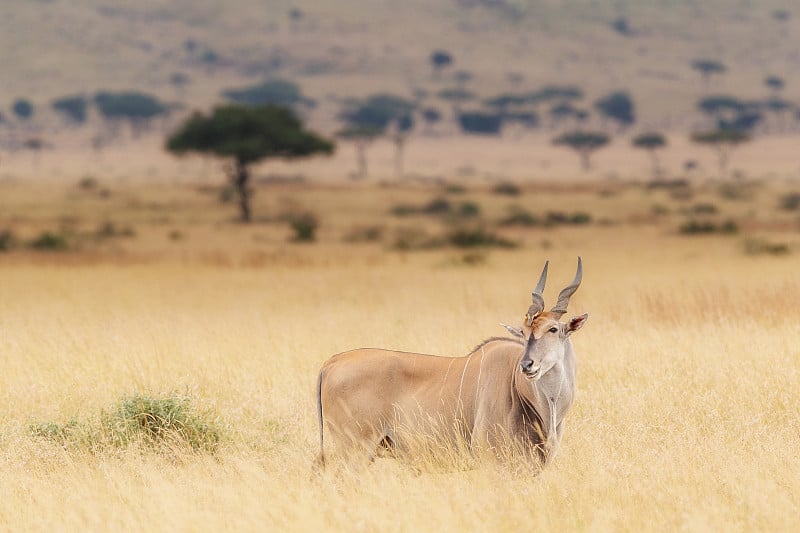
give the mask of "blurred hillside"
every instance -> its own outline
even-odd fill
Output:
[[[189,107],[206,106],[221,99],[219,91],[276,77],[294,80],[318,105],[309,119],[330,129],[341,101],[379,91],[436,98],[437,91],[458,85],[474,93],[479,101],[503,92],[533,90],[548,84],[575,85],[585,91],[587,102],[615,90],[628,90],[634,99],[641,124],[664,128],[685,128],[696,118],[695,103],[704,93],[732,93],[741,98],[762,98],[768,93],[763,80],[771,74],[785,79],[784,98],[799,101],[800,13],[792,13],[785,0],[758,2],[748,0],[656,1],[408,0],[404,2],[349,0],[331,2],[230,0],[119,0],[111,3],[94,0],[5,0],[0,7],[1,106],[6,116],[14,99],[23,96],[45,108],[53,98],[76,93],[92,94],[100,90],[141,90]],[[707,86],[689,64],[698,57],[718,61],[728,68],[724,74],[711,76]],[[455,61],[437,77],[428,59],[433,50],[449,51]]]

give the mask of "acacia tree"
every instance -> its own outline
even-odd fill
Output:
[[[699,72],[703,80],[704,86],[708,88],[709,81],[712,74],[722,74],[728,69],[724,64],[718,61],[706,59],[696,59],[691,62],[691,68]]]
[[[384,134],[389,126],[395,124],[391,136],[397,149],[398,173],[402,169],[402,152],[414,123],[411,115],[414,109],[414,103],[396,95],[379,93],[372,95],[364,100],[356,100],[349,103],[339,115],[345,126],[336,136],[353,142],[357,150],[358,166],[357,177],[362,178],[367,175],[366,149],[376,138]]]
[[[337,132],[336,136],[341,139],[352,142],[356,149],[358,169],[355,175],[356,178],[365,178],[368,172],[366,154],[367,149],[375,139],[379,137],[383,134],[384,130],[378,127],[370,125],[350,125]]]
[[[451,54],[444,50],[434,50],[430,56],[430,61],[434,72],[434,76],[438,78],[442,70],[453,63],[453,58]]]
[[[653,172],[654,178],[660,174],[660,167],[656,151],[660,148],[664,147],[667,143],[666,139],[662,134],[655,132],[649,132],[647,133],[643,133],[635,137],[632,141],[632,145],[635,147],[647,150],[650,155],[653,168]]]
[[[250,165],[265,159],[292,159],[306,157],[319,153],[331,154],[335,148],[332,142],[305,129],[302,123],[291,110],[278,106],[250,106],[226,105],[216,107],[209,116],[196,111],[166,142],[167,151],[179,154],[195,152],[233,159],[235,169],[231,178],[238,195],[242,222],[250,222],[251,216],[249,191]]]
[[[693,142],[711,147],[717,152],[721,178],[727,176],[727,169],[730,153],[735,147],[742,143],[749,141],[751,138],[749,134],[743,131],[734,129],[718,129],[713,131],[696,133],[691,136]]]
[[[608,144],[610,139],[607,134],[599,132],[592,132],[577,131],[566,133],[554,139],[552,144],[566,146],[576,151],[580,155],[583,170],[588,171],[591,167],[590,156],[597,150]]]

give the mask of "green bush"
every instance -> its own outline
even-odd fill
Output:
[[[30,247],[36,250],[43,251],[63,251],[68,249],[69,245],[67,237],[62,233],[58,233],[47,231],[45,231],[29,243]]]
[[[478,203],[472,202],[464,202],[460,204],[458,212],[459,216],[466,218],[470,218],[477,217],[480,213],[480,207]]]
[[[14,235],[11,230],[4,230],[0,232],[0,252],[10,251],[16,244],[16,240]]]
[[[793,193],[788,193],[782,196],[780,200],[780,205],[782,209],[790,211],[800,210],[800,193],[792,192]]]
[[[509,214],[504,218],[500,220],[499,224],[503,226],[536,226],[541,224],[541,221],[533,214],[521,207],[515,206],[509,209]]]
[[[733,220],[728,220],[720,224],[706,220],[702,221],[693,219],[680,226],[679,233],[686,235],[713,234],[734,234],[739,232],[738,226]]]
[[[449,214],[452,210],[452,206],[448,200],[443,198],[435,198],[422,207],[421,212],[432,215]]]
[[[132,444],[156,447],[167,445],[185,445],[195,451],[203,451],[214,452],[218,447],[221,437],[221,431],[218,426],[218,422],[211,417],[210,413],[200,413],[192,406],[189,398],[175,394],[158,397],[136,394],[123,398],[109,411],[102,413],[100,424],[102,435],[113,447],[124,448]]]
[[[790,252],[790,246],[786,243],[779,243],[771,242],[763,239],[753,238],[745,240],[743,246],[745,255],[773,255],[777,256],[788,255]]]
[[[447,237],[447,242],[456,247],[463,248],[488,247],[515,248],[517,244],[485,229],[481,227],[475,228],[458,228],[450,232]]]
[[[583,212],[575,212],[569,216],[568,221],[570,224],[577,225],[583,225],[591,223],[592,219],[591,215],[587,213]]]
[[[519,196],[522,192],[519,186],[513,183],[509,182],[502,182],[494,186],[492,190],[493,193],[498,194],[512,196]]]
[[[401,217],[413,215],[419,213],[419,209],[415,206],[408,204],[397,204],[391,208],[391,212],[393,215]]]
[[[294,232],[294,234],[291,240],[294,242],[312,242],[316,240],[316,231],[319,225],[318,218],[313,213],[308,212],[291,216],[290,225]]]

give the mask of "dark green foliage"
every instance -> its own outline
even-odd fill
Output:
[[[509,214],[504,218],[500,220],[499,224],[505,226],[536,226],[541,224],[540,219],[524,208],[517,206],[512,206],[509,210]]]
[[[232,158],[240,162],[247,164],[268,158],[281,158],[288,159],[305,157],[318,153],[331,154],[334,148],[333,143],[304,129],[302,122],[288,109],[276,106],[249,106],[227,105],[216,107],[209,116],[196,112],[167,140],[167,150],[180,154],[191,151]]]
[[[242,222],[250,222],[249,191],[249,165],[264,159],[275,158],[290,159],[306,157],[319,153],[330,154],[335,149],[332,142],[306,130],[300,120],[289,109],[273,105],[258,106],[226,105],[217,107],[207,116],[199,112],[194,113],[167,141],[166,149],[174,153],[198,152],[233,159],[235,163],[235,173],[232,177],[232,183],[238,191]]]
[[[186,74],[182,72],[173,72],[169,78],[169,83],[177,88],[183,88],[191,82],[191,78]]]
[[[750,140],[750,135],[743,131],[734,129],[720,129],[713,131],[696,133],[692,135],[692,141],[697,143],[717,146],[722,145],[736,145]]]
[[[790,248],[788,244],[783,242],[771,242],[764,239],[754,238],[749,238],[744,241],[743,246],[744,253],[748,255],[765,255],[784,256],[790,254]]]
[[[363,126],[355,125],[346,127],[336,133],[336,136],[345,140],[354,140],[371,141],[383,134],[383,129],[372,126]]]
[[[525,95],[521,94],[504,93],[487,99],[483,101],[484,105],[504,112],[509,106],[518,106],[527,103],[527,99]]]
[[[450,232],[447,236],[447,242],[456,247],[461,248],[488,247],[513,248],[517,247],[517,244],[494,233],[489,231],[482,227],[474,228],[458,228]]]
[[[661,134],[656,132],[649,132],[637,135],[632,141],[632,145],[639,148],[648,149],[656,149],[665,146],[667,142],[665,137]]]
[[[763,116],[760,112],[754,111],[748,111],[740,113],[731,119],[718,119],[718,129],[729,131],[733,130],[744,131],[751,131],[763,120]]]
[[[426,122],[430,124],[434,124],[440,121],[442,117],[441,113],[438,109],[434,108],[426,108],[422,110],[422,114],[423,118]]]
[[[615,120],[625,127],[632,124],[636,121],[633,101],[627,92],[621,91],[617,91],[605,96],[595,101],[595,107],[603,116]]]
[[[103,436],[113,447],[124,448],[132,444],[137,444],[155,448],[165,446],[184,445],[195,451],[215,452],[221,440],[221,431],[216,420],[208,413],[200,413],[192,406],[189,398],[175,394],[157,397],[135,394],[123,398],[109,411],[101,415],[101,429]]]
[[[627,18],[623,17],[619,17],[611,22],[611,28],[616,32],[624,36],[632,36],[633,34],[628,22]]]
[[[718,61],[706,59],[696,59],[691,62],[691,68],[699,72],[700,72],[704,79],[708,79],[713,74],[723,74],[727,69],[725,65]]]
[[[355,226],[342,238],[346,242],[352,243],[369,242],[377,242],[381,241],[384,235],[385,229],[383,226],[377,225],[368,225],[364,226]]]
[[[680,234],[689,235],[716,234],[733,234],[738,233],[738,226],[734,221],[730,220],[724,222],[720,224],[710,221],[691,220],[680,226],[679,230]]]
[[[520,124],[525,127],[532,128],[538,127],[539,123],[539,116],[536,112],[530,111],[520,111],[516,112],[507,112],[503,113],[502,117],[505,122],[512,122]]]
[[[767,76],[764,81],[765,86],[775,91],[779,91],[783,89],[785,85],[785,81],[781,77],[775,76]]]
[[[102,116],[107,119],[147,120],[166,113],[169,109],[155,97],[149,94],[134,91],[116,92],[103,91],[96,94],[94,98],[94,102]]]
[[[564,85],[547,85],[536,91],[526,94],[525,98],[528,103],[537,104],[552,101],[581,100],[585,95],[582,90],[576,86]]]
[[[457,88],[443,89],[436,95],[440,98],[452,102],[456,104],[465,102],[470,100],[474,100],[477,96],[473,92],[465,89]]]
[[[421,211],[417,206],[410,204],[404,204],[398,204],[393,206],[390,210],[391,213],[396,216],[401,217],[409,216],[417,214]]]
[[[441,198],[435,198],[423,206],[420,210],[421,213],[432,215],[443,215],[452,212],[452,205],[447,199],[439,197]]]
[[[412,102],[401,97],[389,94],[375,94],[362,101],[355,102],[345,108],[339,115],[340,119],[350,126],[365,127],[371,127],[382,131],[386,129],[389,123],[402,117],[409,117],[415,106]]]
[[[746,108],[746,104],[737,98],[727,95],[713,95],[702,98],[697,105],[698,109],[704,113],[715,116],[718,116],[723,113],[740,113]]]
[[[473,218],[479,216],[480,212],[480,205],[474,202],[467,201],[460,204],[458,210],[458,216],[465,218]]]
[[[496,114],[476,112],[467,112],[458,114],[458,120],[462,130],[467,133],[489,135],[498,135],[501,130],[503,122],[503,118],[501,114]]]
[[[492,188],[492,192],[496,194],[506,195],[511,196],[517,196],[521,195],[522,191],[518,185],[510,182],[502,182],[497,184]]]
[[[581,157],[582,165],[585,171],[590,168],[590,157],[593,152],[608,144],[610,140],[609,136],[605,133],[599,132],[573,131],[562,135],[552,140],[553,144],[558,145],[566,146],[576,151]]]
[[[52,108],[65,116],[69,121],[77,124],[81,124],[85,122],[87,117],[87,110],[88,102],[85,96],[79,95],[69,96],[56,99],[52,102]]]
[[[781,209],[791,211],[795,211],[800,210],[800,192],[793,192],[783,195],[780,199],[780,205]]]
[[[292,81],[277,79],[239,89],[230,89],[222,92],[224,97],[236,103],[246,105],[275,105],[288,107],[305,106],[310,107],[314,105],[314,100],[304,97],[298,85]]]
[[[29,246],[35,250],[44,251],[66,251],[69,247],[69,243],[67,237],[63,233],[59,233],[48,231],[46,231],[41,233],[38,237],[29,242]]]
[[[12,106],[12,111],[19,119],[27,121],[33,116],[34,112],[34,107],[32,103],[26,99],[20,98],[15,101]]]
[[[11,230],[6,229],[1,231],[0,232],[0,252],[5,252],[9,251],[15,247],[16,243],[16,238]]]
[[[434,71],[438,72],[453,63],[453,56],[448,52],[444,50],[434,50],[430,56],[430,61],[434,69]]]
[[[291,240],[294,242],[312,242],[316,240],[316,232],[320,223],[317,216],[310,212],[305,212],[292,215],[290,218],[290,225],[294,233]]]

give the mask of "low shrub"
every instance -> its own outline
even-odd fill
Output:
[[[319,221],[316,215],[308,212],[293,215],[290,221],[290,226],[294,233],[291,239],[294,242],[314,242],[316,239],[316,232],[319,225]]]
[[[790,248],[788,244],[782,242],[778,243],[768,241],[764,239],[755,238],[751,238],[744,241],[743,246],[744,253],[748,255],[772,255],[779,256],[788,255],[790,252]]]
[[[800,193],[795,192],[784,194],[780,199],[780,205],[781,209],[789,211],[793,211],[800,210]]]
[[[221,433],[217,421],[208,413],[200,413],[193,407],[190,398],[175,394],[157,397],[137,394],[121,398],[109,411],[101,413],[100,427],[104,437],[113,447],[124,448],[134,443],[153,448],[166,445],[185,445],[195,451],[215,451],[220,443]]]
[[[69,249],[69,243],[66,235],[62,233],[57,233],[49,231],[45,231],[29,242],[30,247],[35,250],[42,251],[63,251]]]
[[[489,231],[482,227],[474,228],[458,228],[450,232],[447,237],[447,242],[452,245],[461,248],[486,247],[515,248],[517,244],[494,233]]]
[[[0,252],[4,252],[9,251],[15,247],[16,243],[16,238],[11,230],[4,230],[0,232]]]
[[[509,214],[504,218],[499,221],[499,224],[503,226],[536,226],[541,224],[541,221],[534,215],[522,207],[516,206],[512,206],[509,210]]]
[[[679,227],[679,233],[686,235],[713,234],[733,234],[738,233],[738,226],[733,220],[728,220],[722,223],[718,223],[706,220],[693,220],[688,221]]]
[[[452,212],[452,205],[447,199],[443,198],[435,198],[422,207],[420,211],[423,213],[433,215],[438,215],[447,214]]]
[[[134,445],[147,449],[161,451],[184,447],[196,452],[215,452],[223,438],[220,420],[210,411],[201,411],[194,406],[190,398],[176,394],[157,396],[134,394],[122,398],[106,410],[101,411],[99,417],[85,422],[80,422],[74,418],[65,423],[45,422],[30,424],[29,431],[32,436],[54,442],[66,448],[86,449],[91,452],[100,452],[105,450],[124,449]]]
[[[522,194],[522,192],[519,186],[513,183],[509,182],[501,182],[494,186],[492,190],[493,193],[498,194],[512,196],[518,196]]]
[[[375,225],[368,225],[364,226],[355,226],[342,238],[346,242],[354,243],[365,242],[379,242],[383,237],[385,228],[383,226]]]
[[[460,204],[458,211],[458,216],[466,218],[472,218],[477,217],[480,213],[480,207],[478,203],[472,202],[464,202]]]

